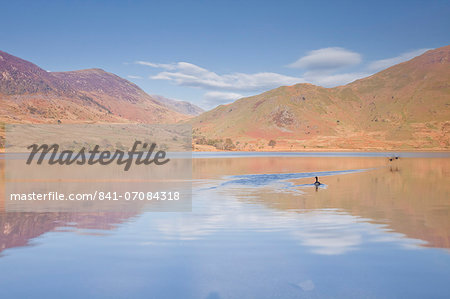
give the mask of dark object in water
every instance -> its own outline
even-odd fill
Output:
[[[322,185],[321,184],[318,180],[318,179],[317,175],[315,178],[316,180],[314,184],[316,186]]]

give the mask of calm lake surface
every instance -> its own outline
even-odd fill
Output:
[[[450,156],[446,154],[402,154],[400,159],[389,162],[385,154],[248,154],[195,154],[193,161],[193,212],[19,213],[5,213],[4,208],[4,159],[0,161],[0,298],[68,298],[72,297],[163,298],[431,298],[449,298],[450,287]],[[324,185],[316,188],[312,184],[316,175]]]

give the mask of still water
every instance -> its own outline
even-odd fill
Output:
[[[391,162],[383,155],[318,155],[248,154],[238,155],[204,154],[193,159],[193,212],[15,213],[4,213],[4,161],[0,160],[1,173],[0,228],[0,298],[68,298],[72,297],[159,298],[438,298],[448,298],[450,290],[450,159],[448,155],[407,155]],[[323,184],[317,188],[313,185],[315,175]]]

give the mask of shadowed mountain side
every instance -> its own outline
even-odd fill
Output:
[[[411,60],[394,66],[371,76],[340,87],[325,88],[308,84],[285,86],[254,96],[240,99],[229,105],[222,105],[188,121],[194,128],[194,137],[197,149],[204,150],[211,148],[238,150],[284,150],[357,149],[378,150],[395,149],[446,150],[450,148],[450,46],[446,46],[425,53]]]
[[[0,108],[0,122],[19,123],[55,123],[59,121],[63,123],[92,122],[128,122],[151,123],[172,123],[188,118],[188,116],[172,110],[147,94],[136,85],[115,75],[99,69],[93,69],[65,72],[48,72],[29,62],[4,52],[0,52],[0,100],[2,104]]]

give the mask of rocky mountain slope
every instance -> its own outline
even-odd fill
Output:
[[[55,123],[59,121],[63,123],[86,122],[128,122],[151,123],[172,123],[190,117],[170,109],[147,94],[136,85],[115,75],[99,69],[93,69],[65,72],[48,72],[29,62],[4,52],[0,51],[0,122],[7,123],[27,122],[40,123]]]
[[[244,150],[281,150],[360,149],[373,150],[450,149],[450,45],[429,51],[411,60],[394,66],[371,76],[346,85],[333,88],[325,88],[308,84],[285,86],[251,97],[240,99],[229,105],[222,105],[188,121],[193,125],[195,142],[198,149],[222,148]]]
[[[168,108],[183,114],[195,116],[199,115],[204,112],[205,112],[205,110],[189,102],[170,99],[159,95],[152,95],[152,97],[159,101],[161,103]]]

